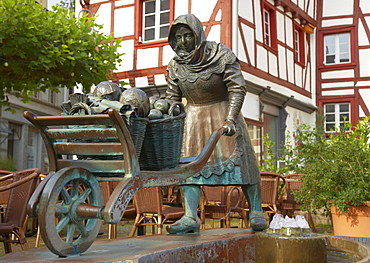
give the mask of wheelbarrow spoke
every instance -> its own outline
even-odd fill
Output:
[[[61,193],[60,192],[61,197],[66,204],[68,204],[68,205],[72,203],[72,199],[67,190],[68,189],[62,188]]]
[[[67,214],[69,210],[69,206],[63,205],[64,204],[59,204],[56,206],[55,213],[56,217],[61,217],[66,214]]]
[[[73,198],[78,196],[79,192],[80,180],[78,179],[74,179],[72,182],[71,193],[71,197]]]
[[[86,237],[88,234],[86,230],[86,229],[85,225],[83,221],[79,221],[81,222],[78,222],[77,227],[78,225],[78,229],[80,232],[82,237]]]
[[[81,195],[79,198],[81,200],[86,200],[90,194],[91,192],[91,188],[87,188]]]
[[[75,224],[68,224],[66,236],[66,243],[71,244],[73,241],[74,236],[75,232],[76,226]]]
[[[58,223],[56,226],[56,229],[57,233],[60,233],[70,221],[69,217],[63,217]]]

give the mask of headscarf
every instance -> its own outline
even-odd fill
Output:
[[[169,77],[172,79],[179,79],[183,81],[195,82],[199,78],[206,80],[214,73],[219,74],[224,72],[226,64],[233,64],[237,59],[233,52],[228,48],[222,44],[218,44],[214,42],[208,41],[206,39],[202,24],[199,19],[192,14],[186,14],[178,17],[174,20],[169,31],[168,41],[171,47],[176,53],[175,57],[170,62],[168,67]],[[192,30],[196,39],[195,47],[194,51],[190,53],[190,56],[181,57],[177,53],[178,49],[175,34],[180,25],[187,25],[191,31]]]

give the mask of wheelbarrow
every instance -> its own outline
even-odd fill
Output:
[[[219,139],[225,131],[223,127],[212,134],[198,157],[187,163],[181,164],[175,168],[161,171],[140,171],[139,163],[132,139],[126,125],[117,110],[109,109],[108,114],[93,115],[38,116],[26,110],[23,115],[28,120],[39,130],[44,141],[49,159],[49,173],[41,182],[29,200],[27,210],[29,217],[38,219],[42,239],[50,251],[55,254],[61,256],[80,254],[86,251],[95,240],[103,220],[109,224],[115,224],[120,221],[130,200],[140,188],[172,185],[178,183],[199,172],[207,162],[213,151]],[[111,181],[118,183],[106,204],[104,204],[103,193],[98,182]],[[108,156],[104,159],[86,158],[74,158],[82,155],[93,156]],[[120,156],[121,158],[110,158]]]

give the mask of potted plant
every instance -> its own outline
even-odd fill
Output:
[[[368,117],[355,126],[347,122],[337,131],[331,133],[327,136],[319,129],[313,129],[305,125],[301,126],[295,138],[295,143],[285,144],[285,159],[290,169],[296,173],[302,174],[304,184],[301,188],[295,195],[296,200],[302,203],[302,210],[315,212],[322,209],[328,215],[332,215],[334,230],[334,235],[365,237],[370,237],[370,221],[366,222],[364,221],[366,217],[370,218],[370,171],[370,146],[369,142],[370,134],[370,126]],[[339,230],[337,224],[342,225],[349,223],[348,229],[351,233],[346,233]],[[366,225],[366,229],[362,230],[355,230],[362,225]]]

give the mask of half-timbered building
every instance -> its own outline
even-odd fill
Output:
[[[362,118],[370,115],[370,22],[370,1],[356,0],[326,0],[324,1],[318,1],[317,12],[317,64],[316,75],[317,97],[317,105],[322,109],[325,116],[325,131],[330,132],[335,131],[335,127],[342,125],[345,119],[355,125]]]
[[[114,37],[122,39],[123,62],[115,73],[113,81],[124,81],[132,87],[142,88],[150,96],[163,96],[166,89],[166,66],[174,54],[167,42],[168,29],[173,19],[182,14],[191,13],[197,16],[202,22],[208,40],[222,43],[231,48],[240,60],[242,71],[248,86],[248,92],[242,110],[256,148],[256,152],[260,153],[262,134],[268,133],[277,146],[285,141],[286,130],[294,131],[302,123],[314,124],[316,107],[315,87],[316,63],[316,41],[314,32],[317,25],[316,14],[317,0],[149,0],[81,0],[75,4],[77,13],[86,10],[95,16],[98,23],[103,24],[103,30],[114,33]]]

